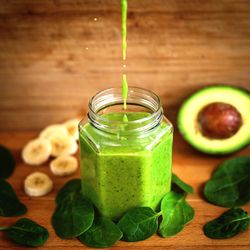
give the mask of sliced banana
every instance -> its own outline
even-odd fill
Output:
[[[78,125],[80,121],[80,119],[72,119],[70,120],[69,120],[63,123],[63,124],[66,128],[69,134],[76,140],[80,139],[79,138],[78,127]]]
[[[65,176],[70,175],[76,172],[78,165],[77,159],[75,157],[67,155],[62,155],[51,161],[50,166],[50,168],[53,174],[60,176]]]
[[[40,132],[39,137],[45,139],[47,139],[52,135],[58,132],[61,133],[68,134],[68,131],[66,127],[60,124],[56,124],[48,126],[45,129]]]
[[[47,139],[50,141],[52,148],[52,150],[51,155],[55,157],[62,155],[66,155],[75,153],[77,149],[75,149],[75,145],[74,144],[76,143],[72,137],[68,134],[62,133],[59,131],[58,131],[54,133]]]
[[[31,140],[31,141],[27,143],[22,152],[22,157],[25,163],[32,165],[38,165],[42,164],[47,161],[50,156],[52,149],[51,145],[49,141],[44,139],[39,138],[37,139]]]
[[[24,182],[24,190],[27,195],[32,196],[42,196],[47,194],[51,191],[53,187],[53,183],[49,176],[43,173],[39,172],[35,172],[27,176]]]
[[[69,154],[72,155],[76,153],[78,149],[78,145],[77,142],[74,141],[74,142],[71,147]]]

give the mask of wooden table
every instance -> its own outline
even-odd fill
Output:
[[[148,249],[167,250],[165,249],[177,250],[189,249],[187,250],[210,249],[230,250],[228,249],[246,250],[250,250],[250,230],[247,231],[231,239],[223,240],[213,240],[204,236],[202,229],[203,225],[208,221],[216,217],[227,209],[215,206],[208,203],[202,198],[202,191],[204,183],[210,176],[218,163],[232,156],[224,157],[213,157],[204,155],[197,152],[184,142],[176,131],[175,135],[173,165],[173,171],[177,174],[185,181],[193,186],[195,190],[194,194],[188,196],[188,202],[195,208],[195,218],[183,231],[176,236],[171,238],[162,238],[156,235],[145,241],[134,243],[130,243],[119,241],[112,249],[136,249],[141,250]],[[79,177],[79,172],[69,178],[53,176],[48,167],[48,163],[38,167],[28,166],[23,163],[20,157],[20,151],[25,144],[31,139],[37,136],[37,132],[0,132],[0,143],[10,148],[14,154],[17,162],[16,170],[9,180],[15,189],[22,202],[26,204],[28,208],[28,212],[25,216],[36,221],[47,228],[50,234],[49,239],[45,245],[39,249],[57,250],[88,249],[75,239],[71,240],[62,240],[56,236],[50,223],[51,216],[55,207],[54,199],[57,192],[66,181],[74,177]],[[45,197],[31,198],[25,195],[23,189],[23,182],[25,177],[34,171],[41,171],[47,173],[54,181],[54,190]],[[0,234],[0,250],[13,249],[26,249],[28,248],[18,246],[9,241],[1,232]],[[6,218],[0,217],[0,225],[9,225],[19,218]],[[250,155],[250,148],[246,148],[236,155]],[[242,207],[250,213],[250,203]]]

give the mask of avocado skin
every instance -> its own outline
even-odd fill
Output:
[[[177,125],[180,133],[185,141],[200,152],[211,155],[225,155],[234,153],[246,147],[250,144],[250,124],[249,120],[247,126],[249,129],[248,133],[246,130],[246,135],[243,141],[235,141],[237,142],[234,146],[230,148],[224,149],[224,144],[227,143],[227,140],[220,140],[221,147],[216,149],[213,148],[213,139],[206,138],[208,142],[206,146],[200,146],[196,141],[196,136],[194,133],[193,138],[190,138],[188,129],[183,126],[185,118],[185,116],[190,116],[192,113],[192,111],[190,108],[188,113],[183,112],[183,108],[188,105],[191,108],[190,101],[191,103],[193,99],[197,99],[197,96],[202,94],[204,91],[204,93],[208,90],[216,92],[219,88],[220,91],[224,89],[225,90],[229,90],[237,92],[238,94],[241,93],[244,98],[248,98],[250,104],[250,91],[246,89],[238,87],[228,85],[224,84],[217,84],[203,87],[198,90],[186,98],[182,103],[179,109],[177,117]],[[223,97],[220,102],[228,103],[232,105],[232,103],[223,101]],[[250,105],[249,108],[247,104],[246,109],[250,110]],[[200,131],[200,135],[205,138]],[[212,101],[206,104],[212,103],[215,101]],[[250,111],[248,115],[250,118]],[[202,106],[200,110],[203,108]]]

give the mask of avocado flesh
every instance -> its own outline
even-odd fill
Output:
[[[242,89],[224,85],[218,85],[206,87],[196,92],[184,101],[179,111],[177,121],[179,130],[185,140],[198,150],[210,154],[228,154],[237,151],[250,143],[250,92]],[[214,139],[204,136],[201,131],[197,118],[200,111],[201,111],[205,106],[215,102],[220,102],[227,103],[235,107],[241,115],[242,119],[242,125],[234,135],[225,139]]]

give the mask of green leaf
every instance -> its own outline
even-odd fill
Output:
[[[220,206],[229,207],[240,206],[246,204],[250,199],[250,157],[244,156],[236,157],[232,159],[224,161],[217,169],[212,176],[212,177],[206,184],[204,190],[204,195],[208,201],[215,204]]]
[[[27,209],[25,205],[19,201],[18,197],[17,197],[15,192],[11,186],[8,182],[4,180],[0,180],[0,216],[8,217],[15,216],[19,216],[25,214],[27,211]]]
[[[189,185],[182,181],[177,175],[173,174],[172,175],[172,188],[175,192],[176,190],[179,191],[179,189],[180,189],[185,192],[188,193],[193,193],[193,189],[192,186]]]
[[[84,244],[91,247],[101,248],[110,247],[114,245],[122,236],[122,232],[120,230],[118,226],[109,219],[102,217],[95,219],[93,225],[85,232],[78,237],[79,240]]]
[[[0,179],[5,179],[9,177],[10,177],[13,172],[15,168],[15,160],[10,150],[5,147],[2,145],[0,145]]]
[[[157,231],[158,225],[158,218],[160,214],[154,212],[151,208],[147,207],[137,207],[130,210],[124,214],[124,215],[119,221],[117,225],[123,233],[123,238],[125,241],[129,241],[131,242],[144,240],[150,237]]]
[[[56,198],[56,202],[58,206],[65,198],[66,198],[73,193],[80,192],[81,190],[81,179],[73,179],[69,181],[58,191]]]
[[[210,238],[222,239],[226,238],[230,238],[238,234],[243,231],[247,230],[249,226],[250,222],[250,217],[247,212],[243,210],[240,208],[231,208],[219,217],[209,222],[204,226],[203,230],[206,236]]]
[[[47,229],[41,226],[35,222],[29,219],[25,218],[20,218],[15,224],[11,226],[6,229],[8,237],[15,242],[22,245],[35,247],[40,246],[42,246],[47,240],[49,236]]]
[[[60,202],[55,211],[52,217],[52,224],[55,231],[57,235],[61,238],[72,238],[78,236],[90,228],[93,222],[94,218],[94,209],[92,203],[81,194],[82,193],[76,193],[72,193],[66,197]]]
[[[185,200],[185,194],[183,193],[176,193],[172,191],[172,192],[167,193],[164,197],[161,203],[161,208],[163,219],[160,225],[159,232],[162,237],[169,237],[174,235],[178,233],[183,229],[185,224],[186,224],[192,220],[194,216],[194,210]]]

